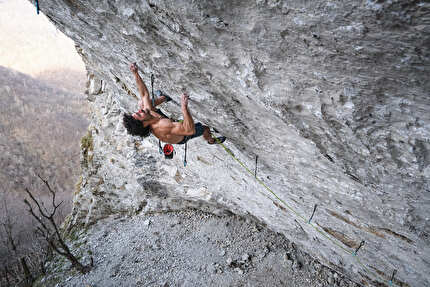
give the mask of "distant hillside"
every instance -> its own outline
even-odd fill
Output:
[[[0,66],[0,179],[3,184],[5,191],[22,191],[25,186],[31,186],[35,179],[33,176],[34,172],[39,173],[55,184],[57,189],[67,191],[71,193],[78,174],[79,164],[79,140],[85,132],[88,125],[86,110],[87,110],[83,94],[83,82],[81,87],[82,93],[70,93],[24,74]],[[51,83],[55,83],[57,78],[54,73],[50,72],[45,74],[45,78],[51,79]],[[79,87],[81,83],[75,74],[71,79],[76,81],[75,83],[69,82],[70,86]]]
[[[61,70],[46,70],[35,75],[35,78],[44,82],[52,86],[65,91],[76,94],[82,94],[83,90],[82,90],[85,85],[86,81],[86,77],[85,73],[84,73],[69,69],[63,69]],[[82,98],[82,96],[79,97]]]

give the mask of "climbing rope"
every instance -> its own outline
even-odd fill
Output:
[[[397,270],[394,271],[392,275],[390,280],[385,279],[378,273],[373,272],[361,262],[357,254],[360,248],[364,245],[365,241],[361,241],[359,247],[354,251],[349,250],[334,240],[322,229],[318,226],[314,225],[311,221],[317,207],[317,205],[314,206],[314,210],[309,220],[308,220],[296,211],[277,195],[262,181],[256,176],[257,164],[258,155],[256,158],[256,168],[254,173],[241,161],[221,142],[217,138],[213,137],[235,161],[239,163],[249,174],[255,178],[257,182],[261,185],[271,194],[295,215],[303,220],[303,222],[311,226],[320,234],[328,240],[333,244],[337,246],[341,249],[348,254],[353,256],[358,264],[368,273],[372,275],[375,278],[380,278],[384,281],[388,282],[389,286],[393,286],[393,280]]]

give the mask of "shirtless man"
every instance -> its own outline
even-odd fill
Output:
[[[142,99],[139,102],[139,110],[131,115],[127,114],[123,115],[123,123],[129,134],[147,137],[151,133],[163,142],[174,144],[184,144],[191,139],[202,135],[209,145],[225,141],[225,137],[220,137],[215,140],[211,135],[209,127],[198,123],[195,124],[188,109],[188,96],[183,93],[181,100],[181,106],[184,119],[183,122],[175,122],[159,114],[153,105],[147,88],[139,74],[137,65],[135,63],[130,65],[130,71],[134,74],[137,86]],[[167,100],[166,96],[162,96],[153,102],[155,106],[159,105]]]

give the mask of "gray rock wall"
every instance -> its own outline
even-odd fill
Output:
[[[201,1],[99,1],[57,0],[43,3],[42,10],[55,25],[75,41],[90,73],[89,99],[92,103],[92,122],[87,143],[82,149],[83,178],[74,201],[73,222],[89,224],[112,213],[166,210],[194,207],[215,212],[232,212],[253,218],[287,237],[310,254],[365,285],[387,284],[394,269],[398,270],[394,284],[398,286],[424,286],[430,284],[429,234],[430,172],[430,59],[430,4],[426,1]],[[134,111],[137,106],[137,90],[128,66],[136,60],[148,85],[151,72],[156,76],[156,87],[171,95],[175,101],[163,105],[163,110],[174,118],[180,118],[179,94],[185,90],[191,97],[190,108],[195,119],[215,128],[228,138],[227,148],[252,171],[258,154],[258,181],[220,146],[208,146],[200,139],[190,141],[188,148],[188,166],[182,166],[182,146],[176,146],[177,154],[173,161],[164,160],[158,152],[158,143],[153,137],[145,139],[128,136],[121,122],[122,113]],[[315,204],[319,206],[311,225],[306,223]],[[350,255],[363,239],[365,243],[356,256]]]

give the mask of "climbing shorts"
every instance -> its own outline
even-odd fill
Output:
[[[195,123],[195,133],[193,135],[189,136],[185,136],[183,140],[176,144],[184,144],[189,140],[203,135],[204,131],[204,126],[200,123]]]

